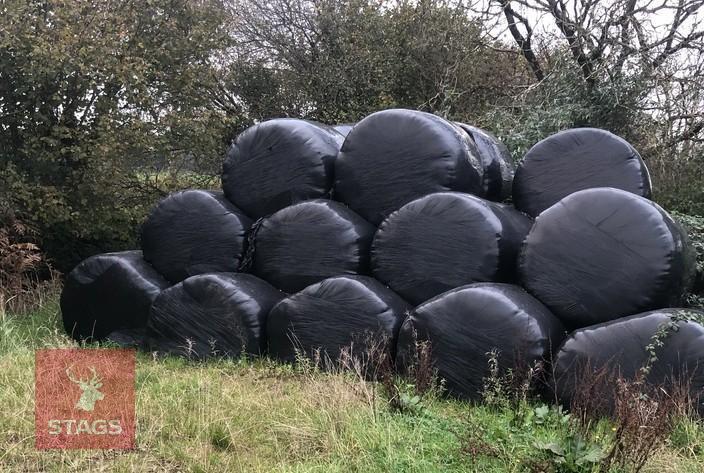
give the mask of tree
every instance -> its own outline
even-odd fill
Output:
[[[704,212],[704,193],[700,184],[704,171],[704,6],[704,0],[492,0],[484,3],[483,17],[485,22],[501,20],[508,35],[517,44],[516,52],[522,56],[532,71],[534,84],[491,117],[500,129],[511,130],[514,151],[521,153],[532,143],[548,134],[570,126],[595,126],[609,129],[629,139],[646,159],[653,174],[657,197],[661,202],[685,211]]]
[[[174,169],[198,169],[200,174],[215,173],[224,151],[226,131],[234,119],[213,108],[206,92],[215,79],[212,51],[223,49],[230,40],[223,28],[224,10],[215,0],[135,0],[78,2],[9,0],[1,3],[0,28],[0,172],[2,183],[0,200],[18,217],[38,230],[42,246],[60,270],[67,270],[84,257],[96,252],[120,249],[135,244],[135,230],[154,200],[176,186],[206,184],[201,175],[186,182],[174,181]]]
[[[612,87],[622,87],[630,94],[624,103],[608,103],[618,113],[620,108],[630,107],[649,113],[654,120],[664,125],[657,130],[664,134],[653,141],[657,147],[671,147],[692,141],[701,142],[704,138],[704,93],[701,86],[704,79],[704,0],[612,0],[608,1],[588,0],[493,0],[489,3],[503,14],[508,29],[538,81],[544,80],[549,64],[540,58],[548,56],[556,49],[564,48],[580,73],[582,87],[596,100]],[[535,32],[538,23],[552,24],[551,33],[540,36]],[[627,87],[626,84],[637,84],[637,90]],[[487,13],[495,15],[500,13],[490,9]],[[550,45],[540,50],[535,41],[540,45]]]
[[[230,5],[235,46],[226,59],[232,65],[222,79],[220,91],[223,108],[239,114],[243,109],[257,119],[284,115],[299,116],[331,123],[357,120],[376,110],[392,107],[418,108],[454,118],[477,117],[495,97],[505,95],[516,80],[524,80],[525,66],[504,53],[498,52],[483,43],[481,24],[468,16],[462,2],[449,0],[394,1],[384,0],[233,0]],[[254,80],[243,79],[249,73]]]

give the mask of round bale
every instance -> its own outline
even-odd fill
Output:
[[[557,133],[539,142],[528,151],[516,170],[513,182],[513,201],[516,208],[534,217],[568,195],[581,190],[598,187],[611,187],[624,190],[647,198],[651,196],[651,185],[649,173],[645,164],[636,150],[624,139],[607,131],[593,128],[576,128]]]
[[[222,187],[227,198],[253,218],[260,218],[292,204],[309,199],[329,197],[333,181],[334,161],[345,137],[330,127],[316,123],[297,119],[283,118],[265,121],[249,128],[238,135],[228,152],[223,166]]]
[[[411,202],[389,216],[381,225],[372,243],[372,269],[374,276],[410,302],[417,304],[456,287],[476,282],[513,282],[515,278],[515,266],[520,247],[533,222],[530,218],[506,205],[490,202],[471,195],[454,192],[441,192],[427,195]]]
[[[266,318],[269,311],[285,295],[264,281],[250,274],[234,273],[210,273],[192,276],[162,292],[153,303],[147,328],[147,343],[150,350],[198,359],[213,357],[237,357],[243,354],[258,356],[265,352],[265,334]]]
[[[686,235],[665,211],[656,204],[640,196],[615,188],[595,188],[577,192],[565,198],[539,215],[526,238],[519,259],[518,269],[522,285],[549,308],[569,327],[576,328],[678,303],[691,278],[691,252]]]
[[[382,357],[393,353],[399,328],[406,313],[411,307],[396,294],[374,279],[367,276],[339,276],[326,279],[282,300],[272,309],[268,319],[267,332],[270,355],[287,362],[295,362],[298,354],[313,358],[320,356],[321,362],[337,365],[341,356],[346,357],[343,361],[352,365],[356,362],[373,363],[380,361]]]
[[[449,393],[462,398],[480,399],[487,378],[491,375],[502,377],[511,369],[515,376],[528,376],[528,370],[535,370],[544,362],[548,362],[564,337],[564,328],[557,318],[552,315],[548,309],[518,286],[498,283],[478,283],[454,289],[438,296],[417,307],[404,322],[400,331],[397,349],[397,365],[402,372],[409,371],[421,345],[427,342],[433,364]],[[492,363],[497,364],[492,374]]]
[[[494,201],[504,201],[511,195],[514,172],[514,166],[512,158],[507,147],[491,133],[482,129],[463,123],[457,122],[456,124],[468,134],[474,143],[483,166],[484,170],[484,185],[485,198]]]
[[[276,287],[288,293],[296,292],[312,284],[332,276],[341,275],[363,274],[369,271],[369,248],[376,228],[367,222],[341,203],[320,199],[291,205],[262,220],[252,237],[253,245],[253,259],[251,271]]]
[[[700,413],[704,414],[704,328],[704,312],[698,310],[669,308],[647,312],[577,330],[566,339],[556,355],[553,370],[554,379],[550,384],[555,388],[557,397],[565,406],[571,407],[572,403],[591,406],[597,414],[611,412],[619,378],[630,382],[640,377],[650,386],[673,395],[683,388],[689,391]]]
[[[414,199],[433,192],[453,190],[483,195],[483,168],[479,159],[472,151],[474,147],[468,135],[455,125],[435,115],[412,110],[392,109],[374,113],[357,123],[347,136],[335,164],[335,198],[347,204],[364,218],[377,225],[392,212]]]
[[[170,281],[176,283],[192,275],[210,272],[228,272],[237,271],[243,255],[246,234],[251,224],[251,220],[223,196],[222,192],[199,190],[189,190],[172,194],[161,200],[151,212],[141,229],[141,242],[145,259]]]
[[[68,334],[77,340],[95,341],[104,339],[107,335],[116,330],[140,328],[146,326],[151,302],[170,284],[142,259],[142,251],[126,251],[92,256],[83,261],[68,274],[61,294],[60,303],[64,328]]]

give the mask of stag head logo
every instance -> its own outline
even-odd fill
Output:
[[[76,378],[72,371],[72,366],[70,366],[66,369],[66,373],[69,379],[80,387],[81,391],[81,395],[75,406],[76,409],[92,412],[95,407],[95,403],[100,400],[104,399],[104,394],[99,389],[103,386],[101,378],[96,373],[95,367],[90,367],[89,369],[92,375],[92,378]]]

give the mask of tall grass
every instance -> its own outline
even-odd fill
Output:
[[[414,403],[414,381],[396,377],[380,382],[369,379],[364,369],[351,370],[340,364],[328,370],[311,360],[295,365],[284,365],[265,359],[215,359],[202,362],[142,353],[137,356],[136,390],[138,429],[136,450],[127,452],[105,451],[35,451],[34,442],[33,364],[35,348],[77,346],[62,331],[56,298],[50,298],[29,314],[8,314],[0,325],[0,471],[131,471],[354,472],[398,471],[421,472],[490,472],[565,471],[545,446],[570,445],[577,432],[571,422],[562,421],[569,414],[544,405],[526,395],[517,403],[474,404],[442,397],[431,387]],[[657,454],[650,458],[643,472],[704,472],[703,429],[698,420],[683,418]],[[613,422],[601,421],[588,432],[589,443],[605,447],[603,439],[612,433]],[[389,399],[406,394],[404,409],[395,409]]]

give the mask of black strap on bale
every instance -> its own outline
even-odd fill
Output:
[[[247,236],[245,252],[238,270],[240,272],[250,272],[254,259],[255,253],[255,244],[256,236],[263,222],[264,216],[255,221],[250,228]]]

